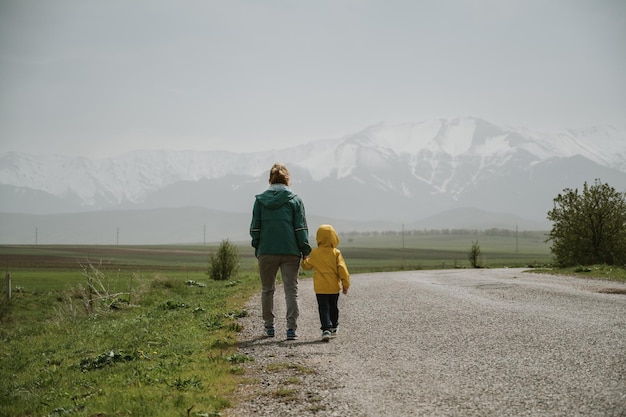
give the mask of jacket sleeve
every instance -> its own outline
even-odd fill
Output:
[[[308,229],[305,212],[304,205],[299,197],[294,198],[295,203],[293,217],[293,225],[297,243],[300,251],[302,255],[307,256],[311,253],[311,247],[309,243],[309,238]]]
[[[310,270],[313,269],[313,266],[310,260],[310,258],[303,258],[302,262],[301,263],[302,268],[306,270]]]
[[[338,249],[336,249],[337,259],[337,272],[340,280],[342,284],[342,289],[349,289],[350,285],[350,275],[346,264],[342,254]]]
[[[255,256],[259,245],[261,229],[261,210],[262,208],[260,203],[255,198],[255,203],[254,203],[252,219],[250,227],[250,235],[252,239],[251,244],[255,249]]]

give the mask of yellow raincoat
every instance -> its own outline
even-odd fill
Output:
[[[350,286],[350,277],[349,272],[343,257],[340,251],[337,247],[339,243],[339,238],[332,225],[321,225],[317,231],[316,238],[318,247],[312,250],[308,258],[303,259],[302,263],[302,267],[307,270],[314,269],[314,289],[317,294],[338,294],[342,289],[347,290]]]

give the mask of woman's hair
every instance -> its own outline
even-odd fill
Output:
[[[283,165],[279,163],[275,163],[270,170],[269,181],[270,184],[283,184],[289,187],[290,183],[290,174],[287,168]]]

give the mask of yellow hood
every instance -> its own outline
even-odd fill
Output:
[[[339,238],[334,228],[330,225],[321,225],[317,231],[316,238],[318,247],[329,247],[334,248],[338,247],[339,242]]]

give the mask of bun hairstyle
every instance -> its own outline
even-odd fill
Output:
[[[290,174],[288,170],[283,164],[275,163],[270,170],[269,181],[270,184],[283,184],[289,187],[290,183]]]

